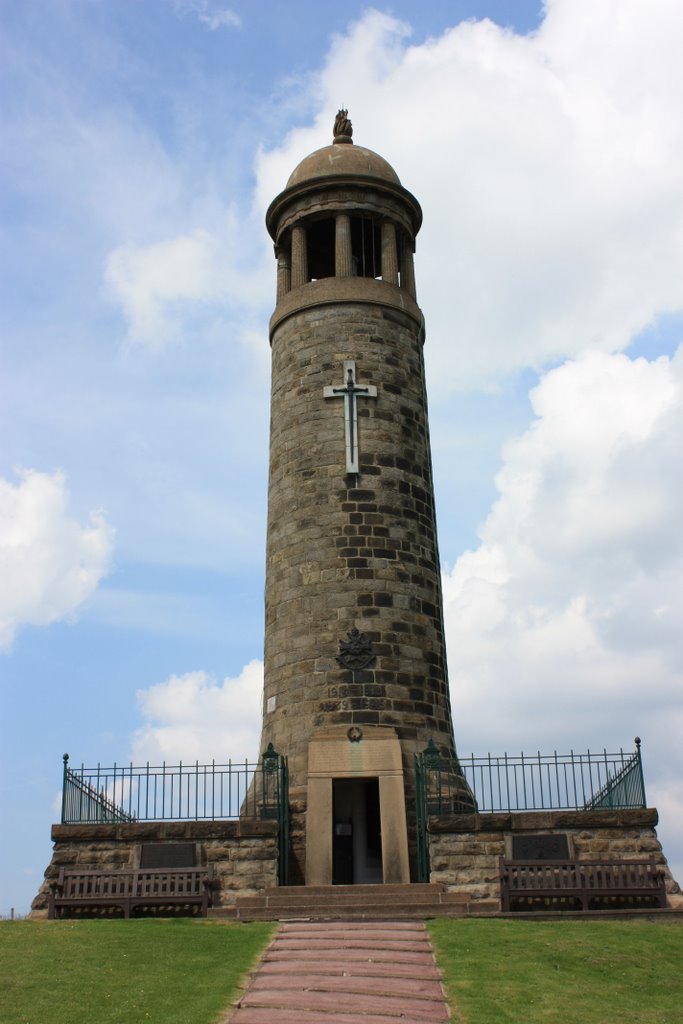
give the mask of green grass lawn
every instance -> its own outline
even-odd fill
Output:
[[[683,1024],[683,921],[590,921],[570,920],[562,922],[447,920],[430,921],[429,928],[445,980],[454,1020],[458,1024],[648,1024]]]
[[[255,962],[275,929],[271,924],[242,925],[189,919],[147,920],[0,922],[0,1024],[214,1024],[222,1018],[236,995],[239,984]]]
[[[223,1019],[239,988],[275,929],[273,924],[242,925],[189,919],[162,920],[0,922],[0,1024],[214,1024]],[[683,1024],[683,921],[583,921],[437,920],[428,924],[447,986],[455,1024]]]

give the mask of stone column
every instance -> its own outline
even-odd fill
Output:
[[[411,242],[408,238],[403,237],[401,247],[401,287],[406,289],[411,296],[416,299],[416,290],[414,266],[413,253]]]
[[[350,218],[348,214],[339,212],[336,216],[335,223],[335,277],[350,277],[353,273]]]
[[[297,288],[304,284],[308,281],[306,234],[304,226],[300,224],[296,224],[292,229],[291,244],[291,288]]]
[[[398,285],[398,263],[395,225],[390,220],[383,220],[381,226],[381,265],[382,279],[387,282]]]
[[[277,291],[276,300],[278,304],[290,290],[292,285],[291,278],[290,252],[283,248],[278,249],[277,280]]]

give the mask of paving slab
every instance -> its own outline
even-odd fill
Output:
[[[364,928],[366,933],[373,933],[378,932],[387,933],[391,936],[398,933],[411,932],[423,933],[424,929],[422,922],[408,921],[383,921],[364,921]],[[283,922],[281,926],[281,934],[304,930],[308,932],[319,931],[323,932],[330,931],[336,931],[345,927],[353,929],[356,925],[348,925],[342,920],[337,921],[295,921]]]
[[[431,962],[431,952],[401,951],[384,948],[379,944],[375,944],[371,951],[373,960],[400,963],[426,963]],[[307,959],[313,954],[322,961],[338,962],[339,958],[339,951],[332,949],[317,950],[312,943],[307,949],[295,950],[282,950],[275,948],[267,954],[269,959],[288,959],[293,963],[298,959]],[[365,944],[360,948],[345,947],[344,956],[350,960],[360,960],[368,957],[368,949]]]
[[[355,992],[332,993],[307,990],[295,991],[284,989],[272,991],[254,991],[251,987],[240,1002],[242,1006],[270,1007],[276,1010],[285,1009],[315,1010],[333,1014],[341,1007],[346,1012],[350,1011],[360,1014],[374,1013],[396,1018],[408,1015],[420,1020],[434,1022],[448,1020],[450,1015],[442,999],[440,1003],[419,998],[397,997],[383,995],[359,994]]]
[[[383,978],[372,975],[349,975],[346,971],[341,975],[328,975],[309,972],[292,975],[277,975],[259,972],[259,976],[252,981],[251,992],[282,991],[286,989],[325,992],[344,992],[365,993],[373,995],[404,996],[441,1000],[443,993],[439,979],[408,978],[392,976]]]
[[[311,949],[311,942],[314,941],[316,952],[331,950],[337,953],[346,948],[374,950],[377,946],[377,942],[381,941],[383,946],[392,951],[415,952],[424,952],[424,944],[418,939],[400,941],[394,938],[382,940],[377,939],[375,935],[365,936],[361,939],[346,932],[343,936],[335,937],[317,937],[313,939],[309,939],[302,935],[295,937],[279,937],[275,945],[278,951],[290,950],[294,951]]]
[[[296,972],[332,976],[345,974],[350,977],[368,977],[389,978],[398,976],[394,962],[360,961],[353,962],[345,961],[341,964],[332,961],[322,962],[311,957],[297,961]],[[433,962],[415,964],[405,963],[401,964],[400,977],[412,977],[420,979],[441,979],[441,973]],[[292,973],[292,966],[288,960],[280,961],[263,961],[259,973],[283,974],[288,975]]]
[[[292,1010],[282,1009],[276,1011],[266,1008],[251,1007],[238,1010],[235,1016],[229,1018],[229,1024],[278,1024],[393,1024],[425,1024],[424,1018],[415,1018],[404,1016],[398,1018],[380,1014],[363,1014],[340,1012],[333,1016],[319,1011]]]
[[[229,1019],[230,1024],[389,1024],[446,1024],[450,1015],[425,924],[410,923],[407,929],[395,927],[395,923],[338,922],[326,924],[297,922],[281,925],[249,985]]]
[[[402,929],[394,928],[395,921],[383,918],[373,922],[373,927],[368,927],[370,922],[341,917],[333,920],[314,920],[297,922],[291,921],[280,922],[283,938],[295,937],[305,929],[305,934],[313,934],[313,931],[322,938],[334,934],[348,932],[352,934],[359,924],[363,924],[366,935],[378,935],[384,938],[400,941],[408,941],[420,935],[420,927],[425,922],[412,920],[403,922],[411,927]]]
[[[278,934],[279,941],[299,938],[303,936],[308,940],[313,937],[324,939],[337,939],[357,936],[357,931],[355,927],[350,927],[342,922],[326,922],[323,928],[319,922],[312,922],[307,925],[283,923]],[[411,921],[411,928],[399,930],[392,927],[372,928],[365,926],[364,931],[365,937],[369,939],[393,942],[413,941],[417,939],[422,940],[424,927],[421,923],[417,928]]]

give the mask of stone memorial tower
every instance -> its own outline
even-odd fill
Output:
[[[539,778],[539,804],[524,791],[523,813],[497,813],[493,774],[489,809],[477,810],[456,755],[450,707],[423,360],[424,320],[416,299],[413,253],[421,221],[421,207],[383,157],[354,143],[346,110],[335,121],[333,143],[304,158],[266,212],[278,262],[276,307],[271,319],[272,383],[266,591],[265,668],[261,774],[221,764],[70,769],[65,755],[62,820],[52,830],[55,851],[31,914],[149,910],[149,899],[187,913],[190,869],[203,910],[220,916],[277,917],[267,893],[279,882],[314,885],[432,880],[486,913],[510,898],[498,877],[500,857],[531,849],[555,858],[558,848],[579,861],[607,857],[590,877],[604,879],[592,896],[613,902],[612,871],[632,890],[637,907],[644,895],[664,906],[663,876],[671,907],[681,900],[656,836],[657,811],[646,806],[638,740],[636,756],[554,758],[558,782],[543,796],[545,757],[535,776],[528,759],[520,780]],[[284,773],[280,754],[289,763],[289,831],[279,783]],[[508,767],[495,758],[491,769],[506,786]],[[426,837],[429,814],[448,815]],[[177,888],[169,884],[167,871],[181,872]],[[322,892],[323,914],[328,915],[329,893]],[[553,894],[545,909],[560,909]],[[511,759],[516,789],[518,760]]]
[[[303,159],[268,209],[266,220],[277,258],[277,301],[270,323],[272,380],[266,592],[265,669],[262,751],[270,744],[289,759],[292,880],[308,884],[409,881],[414,819],[414,756],[432,741],[458,773],[450,706],[423,361],[424,319],[416,300],[413,254],[422,216],[419,204],[384,158],[352,142],[352,126],[343,109],[334,124],[334,142]]]

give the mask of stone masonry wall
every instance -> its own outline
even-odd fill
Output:
[[[305,866],[305,815],[309,741],[318,729],[345,724],[392,726],[396,731],[403,751],[409,834],[414,834],[413,755],[433,740],[446,757],[454,755],[425,389],[421,326],[414,316],[391,304],[401,296],[400,289],[385,282],[350,278],[335,282],[346,291],[346,299],[295,311],[275,328],[272,339],[272,383],[266,599],[263,749],[270,743],[288,758],[292,809],[290,857],[291,881],[303,881]],[[357,398],[360,474],[346,475],[344,400],[324,398],[324,386],[342,386],[344,360],[355,360],[357,386],[375,385],[377,398]],[[351,672],[337,663],[341,643],[355,627],[371,641],[376,659],[367,669]],[[298,290],[303,299],[327,287],[327,281],[309,283]],[[351,299],[355,291],[376,294],[375,303]]]
[[[508,855],[505,840],[516,834],[568,834],[578,860],[606,858],[621,859],[636,859],[653,856],[665,872],[668,904],[674,907],[683,906],[680,888],[672,876],[655,830],[659,815],[655,809],[640,810],[480,814],[429,818],[429,840],[432,882],[446,884],[450,891],[471,893],[471,902],[500,900],[499,857]]]
[[[191,842],[197,843],[197,865],[214,864],[213,907],[232,905],[238,895],[253,895],[278,885],[278,857],[277,824],[273,822],[241,821],[223,822],[174,822],[121,825],[54,825],[52,829],[53,854],[40,890],[32,905],[31,917],[46,917],[50,882],[57,878],[61,867],[68,868],[111,870],[133,868],[139,865],[141,844]]]
[[[308,739],[316,729],[333,724],[394,726],[407,758],[433,738],[444,754],[453,753],[451,716],[447,678],[420,329],[413,318],[395,308],[346,301],[292,315],[276,329],[272,342],[271,448],[266,596],[265,701],[263,740],[288,757],[291,787],[306,785]],[[324,399],[323,386],[343,384],[343,361],[356,360],[357,383],[377,386],[377,398],[358,398],[360,475],[345,475],[343,399]],[[338,665],[339,644],[355,626],[373,641],[376,663],[353,674]],[[373,281],[380,294],[393,286]]]

